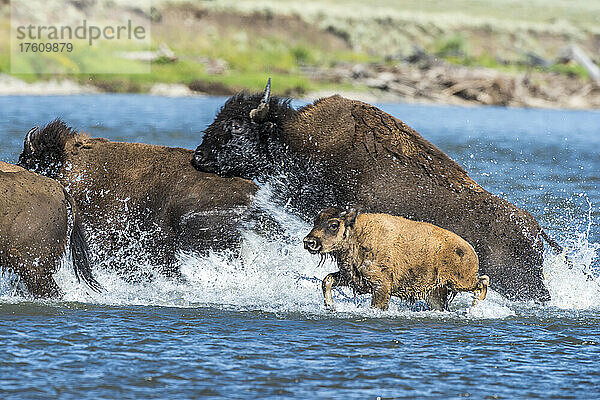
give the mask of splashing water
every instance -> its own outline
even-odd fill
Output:
[[[336,265],[330,260],[320,263],[319,257],[311,255],[302,248],[302,238],[311,229],[305,222],[270,201],[272,192],[268,185],[263,185],[257,194],[256,205],[271,216],[284,230],[280,237],[268,238],[249,229],[245,231],[240,255],[234,257],[230,254],[210,252],[207,256],[185,253],[179,253],[179,263],[185,282],[179,282],[156,275],[150,282],[138,283],[127,282],[101,266],[96,266],[94,274],[106,291],[100,293],[91,292],[84,284],[77,282],[67,257],[54,277],[65,294],[62,301],[117,305],[151,305],[175,307],[191,307],[206,306],[247,311],[257,310],[276,313],[301,313],[307,316],[346,318],[364,317],[435,318],[496,319],[514,316],[520,305],[508,301],[494,291],[489,291],[487,299],[471,306],[471,294],[459,294],[451,305],[452,312],[418,311],[393,297],[388,310],[384,312],[369,308],[370,296],[354,296],[349,288],[334,290],[335,314],[324,309],[321,288],[321,279],[328,273],[336,270]],[[570,264],[566,261],[565,254],[556,255],[548,251],[544,263],[545,282],[553,298],[548,306],[569,309],[596,308],[600,303],[600,281],[592,266],[600,245],[588,241],[590,229],[585,232],[576,234],[568,241],[566,248]],[[31,299],[17,295],[18,278],[5,272],[0,279],[0,295],[3,301],[13,302]],[[591,210],[588,219],[591,225]]]
[[[592,215],[593,208],[591,202],[586,198],[588,206],[587,219],[587,226],[584,232],[575,232],[567,241],[563,253],[558,255],[546,253],[544,259],[544,283],[549,290],[551,297],[550,306],[567,309],[587,309],[600,307],[600,276],[593,263],[597,258],[600,247],[599,243],[590,242],[591,227],[593,222]]]

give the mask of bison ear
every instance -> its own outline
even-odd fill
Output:
[[[35,149],[33,145],[33,140],[35,135],[39,129],[39,127],[37,126],[29,130],[29,131],[26,135],[25,139],[24,144],[25,149],[30,153],[35,153]]]
[[[351,209],[344,213],[344,225],[350,227],[354,226],[356,219],[358,215],[358,210],[354,209],[356,208],[351,208]]]
[[[269,76],[267,84],[265,88],[263,96],[257,108],[250,110],[250,116],[251,120],[258,123],[262,122],[267,117],[269,110],[270,103],[271,85],[271,79]]]

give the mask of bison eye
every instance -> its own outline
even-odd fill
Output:
[[[234,134],[241,134],[243,131],[243,125],[238,121],[232,121],[230,127],[231,133]]]
[[[335,221],[331,221],[328,226],[329,230],[334,231],[334,232],[338,230],[339,226],[339,222]]]

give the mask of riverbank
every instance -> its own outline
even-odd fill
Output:
[[[312,72],[317,79],[321,75],[369,88],[367,94],[376,102],[405,102],[468,105],[488,105],[535,108],[592,109],[600,108],[600,85],[580,79],[555,72],[530,71],[522,73],[508,73],[488,68],[453,65],[435,57],[416,64],[400,63],[394,65],[362,64],[338,67],[330,70],[316,70]],[[319,91],[308,97],[320,97]],[[321,95],[327,95],[325,90]]]
[[[148,74],[103,74],[51,75],[37,74],[11,75],[6,40],[0,42],[0,95],[29,94],[75,94],[101,92],[144,93],[165,96],[230,95],[241,90],[257,91],[262,89],[267,77],[272,77],[274,94],[311,99],[336,93],[370,102],[404,102],[582,109],[600,109],[600,86],[580,63],[564,55],[565,51],[573,46],[590,56],[592,62],[599,64],[600,31],[593,19],[594,5],[576,6],[552,0],[552,8],[533,2],[513,10],[502,0],[484,8],[471,0],[451,0],[444,11],[412,0],[404,0],[399,3],[380,0],[367,8],[355,0],[340,2],[307,0],[301,4],[291,1],[154,2],[152,12],[144,17],[152,20],[152,47],[155,55]],[[91,2],[68,7],[70,15],[92,15],[98,6]],[[7,26],[7,7],[0,6],[2,25]],[[113,7],[131,13],[130,7],[120,0]]]
[[[399,65],[391,67],[358,64],[351,67],[339,67],[335,69],[312,71],[313,76],[324,74],[343,77],[353,75],[348,80],[353,82],[355,86],[349,88],[346,84],[342,89],[326,88],[290,95],[309,101],[336,94],[370,103],[391,103],[396,102],[429,104],[484,105],[536,108],[593,109],[600,109],[600,87],[589,83],[581,83],[557,73],[549,74],[536,73],[519,75],[510,75],[487,69],[442,65],[426,69],[420,69]],[[8,75],[0,75],[0,96],[13,95],[68,95],[91,94],[105,92],[102,88],[92,85],[84,85],[69,79],[54,79],[47,81],[37,81],[30,83]],[[190,85],[179,83],[156,83],[143,93],[157,96],[176,97],[215,95],[228,95],[236,92],[235,88],[218,87],[215,91],[210,84],[196,91],[196,84]],[[274,79],[273,84],[276,91],[278,82]],[[140,91],[128,91],[132,93],[140,93]]]

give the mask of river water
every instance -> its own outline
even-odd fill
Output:
[[[190,283],[182,284],[164,280],[143,284],[130,284],[97,267],[95,272],[106,293],[89,293],[76,280],[65,263],[55,278],[66,294],[62,301],[35,301],[15,294],[14,277],[4,273],[0,281],[0,397],[5,398],[202,398],[206,397],[385,398],[600,398],[600,228],[597,223],[600,212],[600,112],[508,109],[385,104],[379,107],[408,123],[466,168],[471,177],[487,189],[530,211],[545,229],[565,247],[574,265],[570,270],[560,256],[547,251],[543,272],[553,300],[545,306],[507,301],[492,291],[486,300],[471,308],[469,295],[458,296],[448,312],[414,311],[394,300],[386,313],[369,309],[367,297],[354,298],[348,290],[335,292],[336,313],[325,312],[318,280],[336,269],[330,262],[318,268],[318,259],[302,250],[301,240],[310,227],[269,201],[269,187],[261,187],[257,202],[287,229],[288,242],[270,242],[247,231],[240,258],[232,260],[216,253],[202,258],[189,254],[180,254],[181,269]],[[0,161],[16,162],[26,131],[58,117],[90,134],[115,140],[145,142],[194,149],[224,98],[167,98],[130,95],[94,95],[63,97],[0,97]]]

